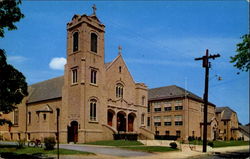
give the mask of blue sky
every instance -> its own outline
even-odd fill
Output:
[[[239,121],[245,124],[249,122],[249,80],[248,73],[244,72],[237,75],[238,70],[231,65],[229,57],[235,54],[236,46],[242,35],[248,33],[249,26],[248,15],[249,4],[246,0],[230,1],[137,1],[102,1],[23,1],[21,7],[22,11],[25,15],[24,19],[17,23],[18,30],[12,31],[6,31],[5,38],[0,40],[0,47],[5,49],[7,53],[9,63],[11,63],[25,75],[29,84],[31,84],[62,75],[64,70],[60,70],[66,56],[66,23],[69,22],[74,14],[92,14],[92,4],[97,5],[97,16],[106,27],[105,40],[105,61],[108,62],[113,60],[118,54],[118,46],[122,45],[122,54],[133,77],[136,82],[143,82],[150,88],[172,85],[177,85],[184,88],[202,97],[204,88],[204,70],[201,65],[201,61],[194,61],[194,58],[203,56],[208,48],[211,54],[215,54],[219,53],[221,57],[211,61],[212,65],[210,72],[209,100],[218,106],[228,106],[235,110],[238,114]],[[218,81],[217,76],[221,76],[223,80]]]

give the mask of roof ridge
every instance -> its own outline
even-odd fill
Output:
[[[35,83],[34,83],[28,86],[33,86],[39,84],[53,80],[55,80],[55,79],[64,77],[63,74],[62,76],[54,77],[53,78],[42,81]]]
[[[179,87],[176,85],[168,85],[170,86],[165,86],[153,88],[148,89],[150,90],[163,88],[172,87],[172,86]]]

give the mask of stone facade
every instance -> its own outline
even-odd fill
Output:
[[[216,118],[218,121],[218,134],[219,134],[218,138],[224,140],[232,140],[230,139],[236,140],[240,137],[239,128],[237,113],[230,108],[228,107],[217,107],[216,110]]]
[[[106,140],[113,139],[113,134],[118,132],[121,133],[141,133],[145,129],[147,114],[147,86],[142,83],[135,83],[122,57],[121,52],[112,62],[104,63],[104,41],[105,27],[96,16],[95,12],[91,15],[74,15],[71,22],[67,23],[67,63],[65,66],[64,76],[45,81],[29,86],[29,96],[23,99],[22,103],[18,105],[18,110],[7,115],[7,118],[19,121],[10,129],[5,126],[0,127],[3,138],[7,140],[32,139],[43,139],[48,136],[56,137],[57,119],[59,113],[60,142],[76,142],[83,143],[100,140]],[[15,118],[13,114],[16,114]]]
[[[148,121],[148,126],[150,130],[155,132],[160,135],[179,136],[179,140],[187,140],[189,137],[202,138],[203,122],[203,111],[204,107],[203,100],[199,97],[188,91],[180,87],[176,86],[169,86],[165,87],[162,87],[149,90],[149,98]],[[213,140],[215,135],[215,131],[217,128],[217,121],[215,118],[215,105],[209,102],[208,109],[208,130],[207,132],[208,136],[208,140]]]

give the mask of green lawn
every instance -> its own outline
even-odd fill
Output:
[[[134,146],[143,145],[141,142],[137,141],[120,140],[108,140],[106,141],[100,141],[87,143],[85,144],[96,145],[111,146],[121,147],[124,146]]]
[[[120,148],[126,149],[138,151],[151,152],[149,153],[156,152],[167,152],[172,151],[176,151],[179,149],[174,149],[170,147],[156,146],[125,146],[127,147],[122,147]]]
[[[221,147],[236,146],[249,145],[249,142],[247,141],[213,141],[214,146],[212,147]],[[202,142],[202,140],[192,140],[194,141],[190,141],[189,144],[200,145],[204,144]]]
[[[36,153],[49,154],[57,154],[57,150],[56,149],[54,150],[45,150],[42,148],[35,148],[27,147],[20,149],[5,147],[1,147],[0,152],[0,153],[7,152],[11,152],[17,154],[32,154]],[[59,153],[62,155],[89,155],[94,153],[92,153],[79,151],[63,149],[59,149]]]
[[[214,141],[213,144],[214,142],[214,147],[223,147],[232,146],[236,146],[249,145],[249,142],[247,141]]]

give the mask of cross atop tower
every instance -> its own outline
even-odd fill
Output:
[[[119,44],[118,49],[118,53],[121,54],[122,50],[122,48]]]
[[[93,11],[93,15],[96,15],[96,11],[97,9],[95,4],[94,3],[92,7]]]

